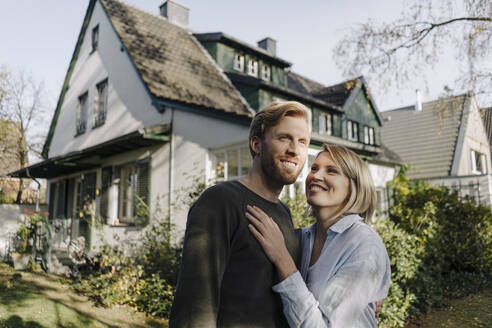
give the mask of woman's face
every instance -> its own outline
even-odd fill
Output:
[[[333,211],[340,209],[344,206],[348,195],[350,186],[349,179],[343,174],[341,169],[334,162],[329,152],[323,151],[325,152],[320,153],[312,164],[310,172],[306,180],[306,194],[308,203],[314,207],[323,208],[332,208]]]

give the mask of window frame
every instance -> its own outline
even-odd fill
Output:
[[[248,145],[240,145],[236,146],[230,147],[215,150],[211,153],[213,158],[212,163],[213,176],[216,182],[228,181],[245,177],[248,173],[251,168],[252,164],[252,160],[250,152]],[[235,175],[229,175],[229,153],[236,150],[237,167],[237,171]],[[248,156],[247,165],[243,165],[243,159],[242,155]],[[222,162],[219,162],[218,157],[222,158],[223,162],[223,166],[219,168],[219,164]],[[247,169],[247,173],[243,174],[243,169]],[[223,172],[219,177],[218,172]]]
[[[359,140],[358,127],[358,123],[354,121],[350,120],[347,120],[347,139],[351,141],[354,141],[358,142]]]
[[[256,77],[258,76],[258,61],[254,59],[248,59],[247,71],[248,75]]]
[[[473,149],[471,149],[471,162],[472,174],[478,175],[487,174],[486,155]],[[480,163],[481,169],[480,171],[478,167],[477,168],[477,163]]]
[[[324,112],[319,114],[318,119],[318,133],[330,136],[334,135],[333,134],[333,115],[330,113],[324,113]]]
[[[375,131],[373,127],[368,126],[364,126],[364,143],[369,145],[373,145],[375,144],[375,140],[374,137]]]
[[[234,55],[233,64],[233,69],[237,71],[244,72],[244,55],[237,53]]]
[[[93,115],[93,128],[96,128],[104,124],[107,116],[108,105],[109,89],[109,85],[108,78],[107,78],[96,84],[96,93],[97,97],[95,103]],[[101,90],[105,90],[104,97],[103,101],[101,103],[101,94],[102,94]],[[104,89],[101,88],[104,87]]]
[[[112,184],[116,184],[118,192],[117,199],[117,217],[118,221],[114,225],[135,225],[138,218],[137,207],[138,201],[137,196],[142,198],[147,204],[145,205],[149,206],[151,192],[150,194],[151,182],[151,162],[150,158],[146,158],[137,161],[125,163],[117,166],[115,170],[115,178]],[[147,186],[146,195],[141,195],[140,192],[142,187],[140,184],[140,179],[146,179]],[[146,172],[147,176],[146,178],[142,177],[142,172]]]
[[[266,64],[262,64],[261,67],[261,76],[262,80],[266,81],[270,81],[271,75],[271,70],[270,66]]]
[[[78,99],[76,118],[76,127],[75,136],[78,136],[84,134],[87,128],[88,105],[88,91],[86,91],[79,96]]]
[[[92,49],[91,53],[97,51],[98,47],[100,34],[99,31],[99,24],[98,24],[92,29],[91,38],[91,43]]]

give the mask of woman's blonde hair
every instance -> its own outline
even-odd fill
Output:
[[[356,214],[360,215],[366,222],[371,219],[374,213],[376,205],[376,195],[374,183],[368,167],[356,153],[342,146],[330,144],[323,144],[323,150],[317,156],[324,152],[328,152],[337,166],[341,169],[342,173],[349,179],[350,185],[349,195],[347,197],[345,205],[335,216],[336,217],[341,215]]]

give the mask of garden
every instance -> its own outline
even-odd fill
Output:
[[[461,313],[456,320],[468,320],[465,325],[472,327],[492,327],[492,287],[490,283],[492,274],[492,213],[489,207],[478,205],[470,198],[461,198],[455,193],[443,187],[432,187],[422,181],[411,181],[406,178],[403,171],[389,186],[394,196],[389,217],[378,219],[373,225],[385,244],[391,261],[392,279],[389,295],[386,299],[379,317],[381,327],[436,327],[425,323],[453,318],[452,313]],[[165,216],[160,211],[150,217],[150,213],[140,213],[140,217],[151,218],[142,222],[143,237],[138,247],[130,243],[118,249],[104,245],[92,260],[91,267],[81,271],[73,280],[64,279],[66,289],[69,285],[74,300],[83,296],[86,302],[90,300],[102,310],[112,307],[132,309],[149,315],[141,318],[143,323],[153,318],[168,318],[172,304],[182,247],[171,242],[171,229]],[[49,291],[50,287],[42,286],[43,279],[29,286],[22,286],[18,281],[34,279],[31,273],[22,273],[22,279],[9,269],[2,265],[2,301],[0,309],[0,323],[17,320],[27,327],[27,320],[34,320],[20,313],[17,305],[29,297],[16,295],[29,295],[36,291]],[[291,210],[296,227],[306,226],[313,221],[306,215],[308,208],[303,196],[300,192],[297,198],[285,200]],[[57,313],[66,313],[67,318],[87,315],[84,311],[55,299],[50,299]],[[23,241],[33,235],[29,228],[43,220],[43,215],[31,216],[27,225],[21,226],[18,232],[19,240]],[[197,197],[205,186],[200,184],[200,190],[188,193],[191,199]],[[42,273],[38,273],[49,283],[53,277]],[[441,326],[459,327],[443,321]],[[26,248],[29,243],[22,242],[19,246]],[[148,207],[142,206],[141,211],[148,211]],[[35,320],[42,328],[45,324]],[[39,301],[39,306],[49,303]]]

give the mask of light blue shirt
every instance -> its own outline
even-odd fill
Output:
[[[318,260],[309,268],[316,228],[316,224],[302,230],[301,242],[302,252],[302,263],[300,271],[293,274],[273,287],[274,291],[280,294],[282,300],[284,313],[291,327],[307,327],[311,328],[320,327],[377,327],[377,320],[375,316],[375,302],[385,298],[388,292],[390,281],[390,262],[384,245],[378,234],[370,227],[363,223],[361,217],[357,215],[347,215],[329,228],[327,233],[327,237]]]

